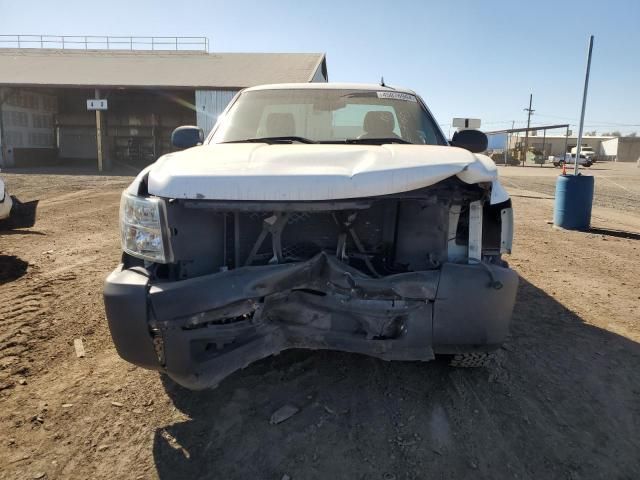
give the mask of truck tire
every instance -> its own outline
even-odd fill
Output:
[[[449,366],[457,368],[475,368],[484,367],[488,365],[492,357],[493,357],[492,352],[475,352],[469,353],[454,354],[449,361]]]

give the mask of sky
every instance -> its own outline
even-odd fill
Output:
[[[564,123],[577,124],[579,120],[589,34],[595,37],[585,125],[586,131],[631,133],[640,129],[640,0],[562,1],[477,0],[311,1],[297,0],[262,1],[144,0],[69,0],[54,2],[47,0],[0,0],[0,34],[203,36],[210,38],[210,52],[325,52],[330,81],[378,83],[383,75],[387,84],[411,88],[421,95],[447,134],[452,117],[482,118],[482,129],[486,131],[525,125],[529,94],[533,94],[532,125]]]

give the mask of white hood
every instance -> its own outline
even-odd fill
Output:
[[[148,172],[148,192],[154,195],[169,198],[271,201],[312,201],[376,196],[409,191],[432,185],[446,178],[456,175],[465,183],[493,182],[492,203],[506,200],[508,196],[497,182],[497,167],[487,156],[473,154],[460,148],[435,146],[391,144],[381,146],[363,145],[297,144],[275,145],[246,143],[242,144],[217,144],[201,146],[166,155],[142,172],[139,179]]]

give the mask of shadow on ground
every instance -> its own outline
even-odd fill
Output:
[[[545,292],[522,279],[510,339],[489,369],[454,370],[441,363],[391,363],[363,356],[333,352],[290,351],[257,363],[227,378],[215,391],[189,392],[166,381],[166,389],[177,407],[191,419],[156,430],[153,452],[159,478],[255,478],[280,480],[285,474],[294,479],[330,478],[334,479],[519,478],[640,478],[640,361],[640,345],[625,338],[587,324]],[[297,406],[300,412],[277,426],[268,423],[272,413],[287,403]]]
[[[0,255],[0,285],[13,281],[23,276],[27,272],[28,266],[28,262],[25,261],[16,256],[6,255]]]
[[[551,200],[555,197],[549,196],[539,196],[527,195],[511,194],[510,197],[526,198],[533,199],[548,200],[552,199]]]
[[[591,227],[586,233],[590,233],[608,236],[636,240],[640,240],[640,233],[621,230],[602,228],[595,228]]]

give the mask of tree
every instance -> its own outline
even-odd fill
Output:
[[[585,132],[585,136],[595,136],[597,135],[597,131],[595,130],[589,132]]]
[[[628,134],[627,137],[637,137],[637,132],[632,132]]]

